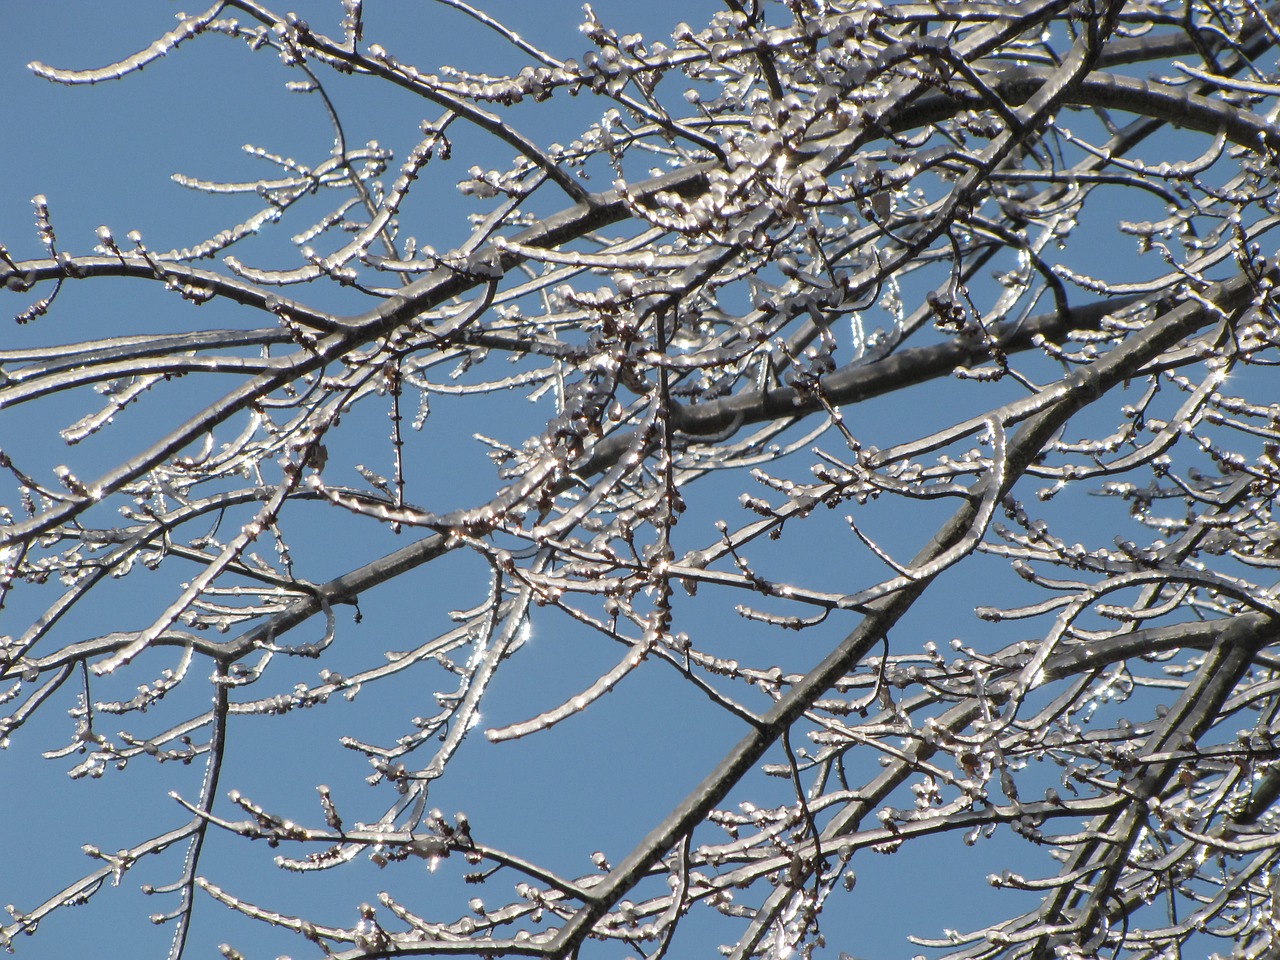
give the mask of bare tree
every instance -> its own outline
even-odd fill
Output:
[[[526,66],[502,76],[417,63],[350,0],[334,33],[248,0],[219,0],[134,54],[92,71],[33,64],[36,75],[62,85],[120,81],[198,45],[235,37],[286,66],[292,90],[323,105],[335,133],[332,153],[298,160],[257,148],[274,172],[249,182],[178,181],[206,194],[256,198],[255,214],[184,249],[154,250],[140,234],[57,237],[48,200],[35,198],[38,256],[0,250],[0,278],[28,330],[52,323],[66,290],[92,284],[106,298],[157,285],[173,295],[169,334],[130,331],[29,349],[12,327],[0,355],[6,430],[61,432],[66,465],[3,456],[4,739],[19,741],[47,714],[70,707],[70,722],[44,755],[79,779],[201,769],[199,786],[177,779],[166,823],[136,821],[116,852],[88,846],[89,868],[47,889],[24,880],[2,937],[7,945],[167,851],[182,851],[167,885],[150,886],[182,956],[194,920],[219,902],[331,956],[688,956],[704,930],[733,958],[819,954],[828,920],[860,902],[854,874],[870,859],[942,837],[996,889],[999,916],[944,932],[934,916],[956,892],[942,863],[893,922],[923,951],[952,958],[1277,955],[1280,526],[1270,513],[1280,481],[1277,268],[1264,247],[1277,212],[1279,10],[1248,1],[729,0],[705,22],[657,38],[620,33],[593,10],[554,53],[462,0],[400,11],[490,33]],[[567,750],[549,777],[607,780],[651,734],[649,714],[605,721],[606,705],[655,674],[676,693],[652,710],[716,716],[739,738],[673,807],[628,812],[629,848],[615,850],[563,817],[554,829],[593,854],[567,871],[505,841],[524,814],[513,796],[506,825],[435,809],[463,757],[589,729],[591,751]],[[344,768],[313,768],[320,803],[278,809],[226,771],[288,714],[347,698],[396,731],[379,740],[352,730],[341,746],[369,763],[373,790],[348,794]],[[266,840],[284,871],[350,873],[348,913],[296,915],[205,875],[209,849]],[[365,99],[392,85],[435,112],[407,157],[346,142],[339,92],[355,84]],[[556,692],[519,682],[538,637],[572,637],[612,665],[561,657]],[[433,247],[403,226],[436,185],[458,186],[470,206]],[[417,574],[466,555],[461,591],[435,597]],[[360,615],[412,607],[415,633],[387,638]],[[672,779],[712,734],[699,720],[669,750]],[[205,329],[191,304],[234,303],[242,326]],[[197,412],[158,429],[142,415],[194,397]],[[592,116],[568,143],[547,134],[584,112]],[[366,893],[370,859],[398,892]],[[432,481],[464,470],[461,500]],[[479,790],[511,790],[498,767]],[[845,934],[830,950],[866,948]]]

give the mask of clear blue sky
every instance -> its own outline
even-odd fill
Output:
[[[68,67],[98,66],[135,50],[171,26],[176,4],[162,0],[10,0],[0,38],[0,90],[6,110],[6,143],[0,150],[0,239],[16,259],[38,255],[29,200],[36,192],[47,195],[62,249],[87,254],[102,223],[120,237],[135,228],[158,250],[197,242],[243,216],[252,204],[188,192],[168,180],[173,172],[224,179],[260,177],[265,168],[239,149],[246,142],[308,161],[327,154],[331,134],[316,100],[284,92],[280,63],[223,37],[204,37],[122,82],[66,89],[35,78],[24,66],[33,59]],[[742,732],[667,671],[649,668],[553,735],[496,747],[475,736],[432,797],[444,811],[465,810],[486,840],[569,874],[585,872],[595,848],[616,859],[655,824]],[[195,796],[200,771],[139,763],[94,781],[66,779],[69,760],[43,761],[39,752],[67,742],[69,703],[42,713],[0,757],[0,902],[29,908],[87,866],[82,842],[114,850],[184,818],[166,791]],[[362,786],[367,766],[336,743],[340,734],[387,740],[404,732],[407,718],[430,711],[430,690],[414,677],[363,697],[278,719],[255,718],[235,724],[223,786],[318,824],[315,785],[325,781],[353,820],[377,815],[387,798]],[[873,959],[911,955],[902,933],[977,926],[992,901],[983,878],[1026,852],[999,835],[969,850],[954,837],[916,844],[893,857],[863,857],[856,892],[834,897],[823,917],[831,958],[842,950]],[[446,881],[463,867],[451,862],[431,877],[417,863],[379,871],[365,861],[321,876],[283,877],[268,865],[277,851],[214,835],[200,873],[251,900],[351,924],[358,904],[384,888],[431,905],[442,920],[477,893],[502,903],[511,883],[502,877],[488,894]],[[21,957],[162,957],[169,931],[144,920],[172,902],[137,894],[140,883],[165,884],[179,872],[178,857],[171,854],[126,875],[119,889],[103,891],[89,905],[59,912],[17,948]],[[368,597],[359,628],[343,610],[344,645],[331,669],[354,669],[445,624],[444,611],[480,600],[486,573],[475,560],[459,555]],[[34,346],[123,332],[263,323],[223,306],[198,314],[138,282],[69,287],[51,315],[26,328],[0,327],[5,348]],[[448,64],[498,72],[520,62],[506,46],[457,13],[423,0],[367,2],[366,38],[425,68]],[[485,723],[516,721],[558,702],[615,662],[615,654],[568,630],[544,629],[535,616],[533,640],[491,690]],[[377,138],[401,158],[435,110],[365,80],[333,84],[350,143]],[[52,400],[20,418],[0,416],[0,447],[51,465],[80,455],[87,468],[111,455],[110,448],[69,453],[50,437],[85,410]],[[251,958],[315,952],[298,939],[245,922],[207,899],[200,903],[190,957],[214,956],[214,945],[228,939]],[[390,537],[353,543],[363,529],[329,512],[296,538],[313,580],[402,544]],[[581,56],[578,3],[504,0],[482,6],[558,56]],[[678,20],[694,21],[719,7],[708,0],[635,2],[596,2],[601,17],[621,30],[665,38]],[[912,649],[931,638],[944,641],[973,607],[960,581],[898,633]],[[449,187],[410,232],[441,249],[459,238],[466,208]],[[936,416],[939,396],[925,391],[917,410],[869,404],[860,424],[871,441]],[[445,503],[493,481],[474,451],[433,474],[432,495]],[[760,651],[775,635],[734,618],[728,603],[699,612],[701,628],[725,630],[742,649]],[[536,112],[539,137],[582,124],[595,105],[560,96]],[[797,551],[793,561],[812,576],[836,578],[855,555],[820,543]],[[679,956],[708,956],[735,928],[707,921],[697,911]],[[108,619],[161,601],[140,576],[121,583]],[[744,487],[740,481],[709,481],[693,503],[710,518]],[[292,0],[291,6],[322,30],[336,31],[338,0]],[[885,536],[917,547],[938,514],[920,520],[883,519]],[[798,659],[817,660],[850,622],[793,639]],[[368,412],[368,450],[351,452],[373,464],[386,457],[385,410]],[[449,405],[441,402],[439,442],[457,442],[486,423],[448,422]],[[755,780],[750,798],[761,805],[789,800],[782,782]],[[5,615],[23,626],[30,611],[19,596]],[[139,416],[130,429],[147,429],[165,418],[160,411]],[[87,616],[66,626],[89,635],[101,627]],[[596,946],[583,956],[622,956]],[[507,416],[496,402],[485,415]],[[292,667],[302,679],[313,664]]]

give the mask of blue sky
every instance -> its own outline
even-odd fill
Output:
[[[263,162],[243,153],[245,142],[311,162],[327,154],[332,136],[316,99],[286,92],[280,63],[221,36],[201,38],[122,82],[67,89],[36,78],[24,66],[32,59],[67,67],[97,66],[137,49],[171,25],[177,5],[163,0],[10,2],[0,43],[0,90],[11,118],[0,162],[0,239],[16,259],[38,255],[29,198],[47,195],[62,249],[88,254],[103,223],[121,237],[134,228],[157,250],[197,242],[253,209],[244,198],[209,197],[174,185],[171,173],[230,179],[263,176]],[[487,840],[569,874],[588,871],[593,849],[620,859],[742,734],[671,672],[657,667],[639,672],[588,711],[551,734],[497,747],[473,737],[432,797],[444,811],[464,810]],[[114,850],[184,817],[167,792],[195,795],[200,771],[139,763],[96,780],[67,780],[68,761],[43,761],[39,752],[67,741],[66,703],[42,713],[1,756],[0,817],[10,826],[0,844],[0,902],[30,907],[84,867],[83,842]],[[319,823],[315,786],[324,781],[351,819],[376,816],[387,799],[362,785],[368,766],[336,742],[341,734],[388,741],[428,707],[430,683],[415,675],[345,702],[280,718],[238,720],[223,783],[270,807]],[[855,893],[834,897],[823,919],[832,958],[842,950],[873,959],[910,955],[902,934],[976,925],[995,902],[984,877],[1027,853],[999,834],[968,849],[953,836],[914,844],[893,857],[863,857]],[[214,835],[200,873],[254,901],[350,924],[357,904],[385,889],[427,902],[445,919],[476,892],[456,884],[457,862],[430,876],[418,863],[379,870],[365,861],[324,875],[283,878],[270,864],[276,850]],[[447,624],[446,611],[478,602],[487,572],[474,556],[458,555],[374,592],[361,604],[362,624],[342,610],[344,638],[327,667],[350,671]],[[261,324],[262,319],[223,305],[189,308],[139,282],[69,286],[48,318],[0,334],[4,348],[27,348],[120,332],[159,332],[202,326]],[[169,934],[144,919],[170,902],[137,894],[140,883],[168,883],[181,867],[173,852],[137,869],[85,906],[59,912],[17,947],[20,957],[161,956]],[[535,613],[532,640],[490,690],[485,724],[519,721],[568,697],[615,662],[616,652]],[[424,67],[447,64],[497,72],[521,63],[506,45],[456,12],[421,0],[370,0],[365,37]],[[431,500],[450,504],[493,482],[483,455],[464,441],[474,429],[518,429],[500,402],[437,402],[428,439],[412,455]],[[332,86],[350,143],[375,138],[402,158],[435,110],[363,80]],[[319,509],[295,530],[295,549],[312,579],[323,579],[405,542]],[[38,407],[40,420],[0,416],[0,448],[51,465],[78,456],[86,473],[112,456],[110,444],[68,452],[50,436],[85,410],[55,398]],[[250,957],[309,956],[310,946],[202,901],[188,957],[213,956],[215,944],[229,940]],[[891,398],[859,408],[859,433],[875,444],[935,423],[975,397],[964,388],[923,388],[909,410]],[[587,43],[577,32],[578,3],[502,0],[484,8],[558,56],[579,56]],[[972,587],[989,561],[978,560],[970,577],[948,584],[927,611],[911,615],[894,634],[913,650],[931,638],[942,644],[972,618]],[[599,2],[596,11],[619,30],[666,38],[677,20],[696,21],[717,4],[655,0],[649,3]],[[405,230],[442,249],[461,238],[467,208],[445,176]],[[784,560],[789,575],[845,582],[844,566],[868,561],[853,543],[806,542],[798,531]],[[728,648],[764,655],[775,633],[739,620],[714,600],[697,607],[692,623]],[[561,98],[514,114],[545,139],[571,134],[593,115],[590,100]],[[907,556],[931,531],[940,514],[926,510],[908,517],[871,506],[864,522]],[[713,478],[691,492],[692,542],[704,542],[713,517],[730,509],[744,481]],[[386,465],[385,409],[352,416],[342,456]],[[708,955],[736,929],[700,913],[690,917],[683,956]],[[111,617],[159,603],[164,583],[141,576],[117,584]],[[173,407],[140,411],[125,430],[157,430],[206,395],[184,385],[168,393]],[[816,662],[853,622],[788,639],[795,662]],[[337,0],[295,0],[293,7],[321,30],[336,31]],[[789,797],[780,782],[758,778],[732,798],[783,804]],[[283,669],[275,687],[314,677],[313,663]],[[101,629],[92,614],[69,621],[64,636]],[[494,147],[464,134],[461,144],[481,157]],[[32,610],[17,596],[7,614],[17,621]],[[277,257],[283,245],[268,237],[257,249]],[[613,948],[588,947],[583,956],[622,956]],[[487,897],[503,903],[510,884],[503,881]],[[168,655],[148,654],[159,671]]]

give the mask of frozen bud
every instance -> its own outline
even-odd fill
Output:
[[[458,842],[465,846],[473,843],[471,836],[469,821],[464,813],[460,812],[455,815],[455,837]]]

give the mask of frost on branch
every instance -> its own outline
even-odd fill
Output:
[[[395,14],[343,0],[321,18],[225,0],[172,26],[131,18],[149,37],[98,69],[31,66],[54,84],[134,83],[221,43],[228,86],[246,56],[279,72],[279,86],[244,98],[315,122],[323,140],[219,130],[254,172],[222,175],[198,143],[170,182],[115,187],[199,194],[225,225],[172,243],[118,221],[81,235],[53,189],[32,199],[30,232],[1,238],[0,279],[17,323],[0,353],[0,558],[0,736],[15,783],[43,799],[105,779],[136,800],[123,817],[91,805],[56,832],[33,824],[24,856],[60,866],[10,878],[6,947],[75,919],[69,907],[142,883],[178,957],[209,953],[194,922],[220,903],[235,912],[224,956],[264,955],[284,930],[295,956],[491,955],[794,956],[924,954],[951,959],[1275,954],[1276,849],[1280,408],[1277,404],[1275,11],[1251,4],[1119,2],[925,5],[864,0],[757,0],[681,8],[665,33],[636,31],[627,5],[596,3],[568,20],[535,4],[505,16],[456,0]],[[859,872],[910,880],[913,899],[871,931]],[[284,892],[321,872],[347,886],[344,912]],[[423,25],[458,33],[446,63],[415,38]],[[64,840],[86,857],[78,872],[44,851]]]

